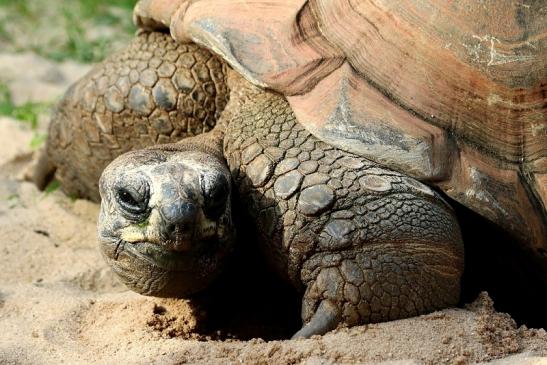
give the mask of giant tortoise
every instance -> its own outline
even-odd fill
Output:
[[[546,103],[547,22],[542,2],[397,0],[350,1],[140,0],[133,15],[140,30],[130,47],[104,61],[70,89],[55,110],[47,144],[47,160],[67,193],[101,201],[98,232],[104,257],[127,286],[146,295],[185,297],[203,290],[218,276],[237,242],[237,232],[255,226],[263,253],[271,268],[303,292],[301,316],[304,324],[295,336],[308,337],[341,326],[404,318],[457,304],[463,267],[463,246],[459,225],[446,195],[500,226],[546,267],[547,138]],[[243,207],[244,217],[231,216],[235,205]]]

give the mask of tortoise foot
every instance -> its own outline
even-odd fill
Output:
[[[367,246],[342,252],[317,254],[304,264],[303,273],[311,273],[303,299],[302,310],[303,327],[294,337],[308,337],[318,334],[323,334],[339,326],[349,326],[393,320],[415,316],[456,305],[459,297],[459,271],[454,264],[454,254],[438,246],[419,243],[405,243],[395,242]]]
[[[336,328],[340,322],[341,318],[340,308],[332,301],[328,299],[321,301],[310,321],[303,326],[300,330],[295,333],[291,339],[308,338],[315,335],[322,335]]]

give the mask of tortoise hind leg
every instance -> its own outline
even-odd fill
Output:
[[[34,180],[43,187],[47,182],[47,176],[53,170],[63,189],[69,195],[99,201],[98,182],[101,172],[116,157],[128,151],[158,144],[177,142],[183,138],[203,133],[213,128],[227,102],[226,69],[223,62],[209,52],[193,44],[177,44],[168,34],[141,32],[128,47],[101,63],[68,90],[53,112],[47,142],[44,163],[35,173]]]

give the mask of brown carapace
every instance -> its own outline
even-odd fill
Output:
[[[507,0],[479,2],[469,0],[454,2],[406,0],[335,1],[313,0],[286,1],[180,0],[169,1],[143,0],[136,7],[134,15],[137,25],[149,29],[168,28],[176,40],[195,42],[217,53],[248,80],[259,86],[275,90],[286,96],[300,124],[319,139],[344,150],[358,154],[440,188],[451,197],[504,228],[529,249],[546,260],[547,240],[547,17],[543,1],[515,2]]]

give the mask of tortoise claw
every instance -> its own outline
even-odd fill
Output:
[[[340,321],[340,315],[339,310],[331,300],[323,300],[320,304],[317,310],[309,322],[293,335],[291,339],[308,338],[315,335],[322,335],[336,328]]]

